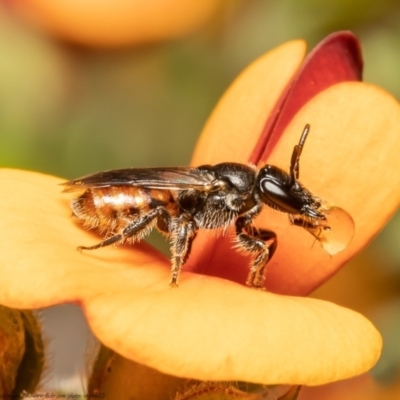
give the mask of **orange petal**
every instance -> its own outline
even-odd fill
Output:
[[[208,21],[220,6],[220,2],[215,0],[193,0],[189,2],[178,2],[173,0],[141,1],[134,1],[116,0],[112,1],[64,0],[13,0],[9,2],[11,6],[28,20],[41,28],[62,39],[96,47],[108,47],[143,43],[180,37],[193,31]]]
[[[124,356],[173,375],[204,380],[236,380],[268,384],[282,383],[315,385],[355,375],[372,367],[380,355],[381,341],[379,334],[365,318],[354,312],[329,303],[306,298],[286,297],[248,289],[231,282],[185,274],[179,291],[154,286],[138,292],[128,288],[122,291],[101,295],[84,304],[90,326],[101,341]]]
[[[62,302],[79,302],[84,309],[92,329],[102,342],[124,356],[173,375],[208,380],[237,380],[264,383],[319,384],[359,374],[369,369],[378,358],[381,346],[380,336],[373,326],[359,314],[319,300],[286,297],[249,289],[229,281],[188,273],[182,273],[180,289],[168,288],[169,262],[146,245],[136,245],[132,248],[105,248],[96,252],[78,253],[74,246],[96,242],[98,238],[83,230],[72,221],[65,194],[60,194],[59,179],[43,175],[13,170],[0,170],[0,180],[3,194],[0,199],[0,219],[2,226],[0,233],[0,279],[2,283],[0,302],[11,307],[28,308],[44,307]]]
[[[79,302],[83,297],[96,295],[104,290],[104,281],[106,277],[108,288],[120,284],[114,281],[116,271],[131,270],[131,265],[142,265],[134,270],[137,275],[135,279],[147,284],[146,264],[155,264],[151,271],[160,274],[159,278],[164,284],[169,278],[169,261],[144,243],[136,245],[134,252],[122,247],[117,251],[111,247],[102,249],[98,252],[80,253],[75,250],[77,246],[99,241],[98,236],[85,231],[73,221],[68,204],[70,200],[66,194],[61,193],[61,179],[35,173],[2,169],[0,173],[0,177],[4,193],[0,200],[1,207],[0,218],[2,225],[0,236],[0,242],[3,247],[0,257],[4,261],[1,268],[2,285],[1,302],[16,308],[37,308],[64,302]]]

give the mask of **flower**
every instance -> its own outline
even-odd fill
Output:
[[[113,47],[147,43],[184,36],[194,31],[209,21],[221,5],[220,1],[210,0],[179,2],[173,0],[141,1],[131,1],[117,0],[112,2],[108,1],[98,1],[94,3],[89,1],[60,0],[56,2],[47,0],[30,0],[26,1],[12,0],[9,4],[11,8],[29,22],[56,37],[76,43],[96,47]]]
[[[173,290],[168,286],[170,265],[168,259],[144,243],[117,249],[109,248],[82,254],[73,250],[78,245],[94,242],[96,235],[83,230],[71,219],[67,195],[60,193],[61,179],[27,171],[1,170],[0,177],[2,191],[0,213],[1,228],[0,277],[2,284],[0,303],[11,307],[32,309],[71,301],[81,306],[94,333],[103,343],[125,357],[172,375],[203,380],[235,380],[267,384],[283,383],[316,385],[358,375],[373,366],[381,351],[381,336],[367,319],[352,311],[324,301],[287,295],[306,293],[333,274],[349,258],[362,248],[381,227],[397,207],[400,191],[396,184],[400,169],[397,151],[400,139],[400,106],[390,95],[369,84],[343,80],[310,98],[285,123],[281,135],[268,157],[268,162],[287,169],[292,148],[305,124],[310,122],[312,132],[302,154],[300,179],[322,197],[346,209],[354,218],[356,231],[353,241],[343,252],[331,257],[305,232],[288,224],[287,219],[273,213],[261,215],[257,223],[277,230],[279,239],[278,251],[269,265],[267,280],[271,292],[252,290],[233,281],[214,276],[219,274],[237,281],[243,274],[240,265],[244,264],[224,242],[215,249],[209,235],[203,234],[195,241],[193,252],[181,277],[179,289]],[[304,42],[294,41],[274,49],[248,67],[223,97],[207,124],[195,152],[193,161],[195,165],[229,160],[246,162],[258,140],[268,116],[284,115],[283,103],[278,103],[281,112],[274,111],[276,104],[301,64],[305,50]],[[350,35],[341,33],[344,43]],[[278,130],[279,122],[272,125]]]

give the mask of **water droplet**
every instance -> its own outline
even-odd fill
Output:
[[[325,212],[326,222],[325,221],[316,227],[305,227],[321,244],[324,249],[331,255],[333,255],[345,249],[353,238],[354,234],[355,226],[353,218],[344,210],[338,207],[331,207]]]

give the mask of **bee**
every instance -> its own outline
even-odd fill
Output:
[[[329,239],[329,234],[332,230],[327,218],[331,210],[321,199],[314,195],[298,181],[300,156],[310,128],[307,123],[298,142],[294,147],[291,158],[289,174],[276,166],[268,164],[260,168],[250,165],[230,162],[192,167],[137,168],[114,170],[97,173],[64,183],[66,191],[78,190],[82,193],[70,203],[74,216],[83,224],[84,228],[97,230],[105,239],[92,246],[79,246],[77,250],[92,250],[114,244],[133,243],[140,241],[155,227],[169,238],[171,250],[171,269],[170,286],[177,286],[180,272],[189,256],[192,243],[199,229],[225,229],[232,225],[235,230],[236,248],[253,255],[246,284],[251,287],[263,288],[265,267],[274,254],[277,247],[277,236],[273,231],[255,228],[253,221],[265,205],[288,215],[291,223],[304,228],[329,248],[334,242],[334,253],[346,247],[352,235],[339,238]]]

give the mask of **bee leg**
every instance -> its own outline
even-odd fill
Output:
[[[258,254],[250,268],[250,272],[246,284],[252,287],[263,288],[263,285],[265,277],[265,269],[268,262],[272,257],[277,247],[277,238],[274,232],[269,230],[259,229],[256,234],[255,237],[260,240],[264,243],[266,256],[264,257],[262,253]]]
[[[163,215],[158,219],[157,226],[158,230],[170,236],[171,240],[171,272],[170,287],[178,287],[178,281],[180,272],[183,265],[186,261],[190,253],[192,243],[196,233],[196,229],[192,221],[188,221],[187,217],[175,219],[172,219],[168,213],[167,215]]]
[[[307,230],[312,229],[316,229],[320,226],[324,227],[327,225],[322,225],[318,222],[308,221],[307,219],[299,217],[296,218],[291,215],[290,214],[289,219],[290,221],[293,225],[301,227]]]
[[[83,246],[80,246],[77,248],[79,251],[84,250],[92,250],[107,246],[121,241],[127,238],[135,236],[139,239],[141,235],[149,226],[155,219],[161,215],[168,214],[164,208],[160,207],[151,211],[147,214],[135,221],[130,224],[119,234],[113,236],[95,245],[87,247]]]
[[[249,220],[244,216],[238,218],[236,222],[236,233],[239,247],[248,252],[255,254],[255,257],[252,262],[246,284],[251,287],[259,288],[263,288],[265,268],[269,260],[273,255],[277,247],[277,238],[275,233],[271,231],[262,229],[258,229],[251,225],[246,223]]]
[[[95,245],[91,246],[79,246],[78,245],[77,250],[81,252],[83,250],[92,250],[107,246],[115,243],[121,240],[123,236],[119,235],[115,235]]]
[[[331,230],[330,226],[326,225],[327,224],[319,222],[318,220],[314,222],[305,220],[306,219],[290,217],[290,221],[293,225],[302,227],[306,230],[319,241],[325,237],[324,235]]]
[[[195,224],[191,221],[179,219],[173,224],[176,225],[172,228],[171,235],[171,251],[172,255],[171,262],[171,274],[170,287],[177,287],[180,272],[183,265],[186,261],[189,255],[192,243],[196,233],[196,229]]]

